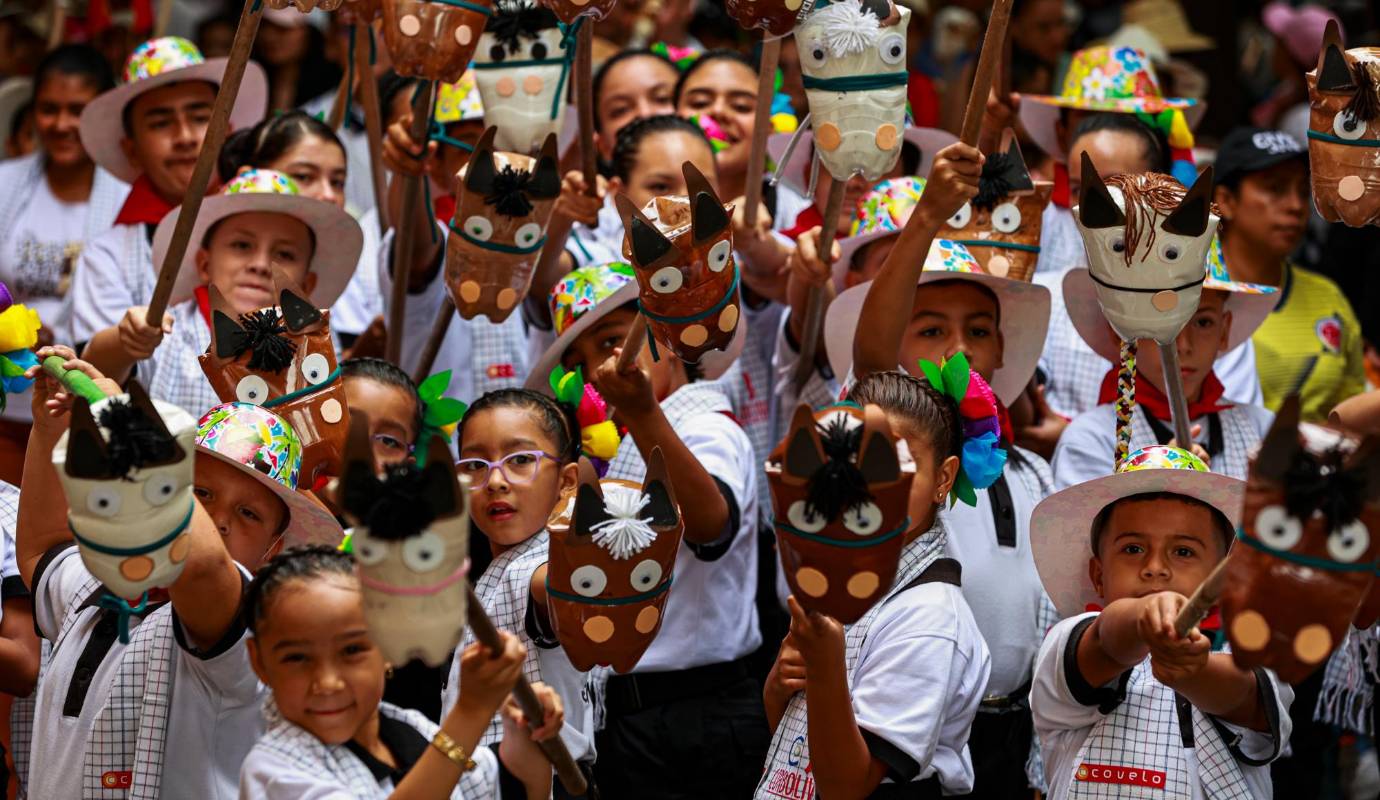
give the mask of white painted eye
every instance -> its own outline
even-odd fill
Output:
[[[525,224],[518,229],[514,238],[515,244],[520,247],[525,248],[535,245],[542,235],[542,228],[540,224],[534,222]]]
[[[1124,254],[1126,247],[1124,235],[1118,234],[1110,237],[1106,240],[1109,250],[1113,253],[1119,255]]]
[[[1356,562],[1369,548],[1369,532],[1362,520],[1358,519],[1332,532],[1327,539],[1327,547],[1329,555],[1336,561],[1347,563]]]
[[[304,357],[301,367],[301,373],[310,384],[315,385],[320,384],[326,380],[330,373],[328,360],[324,354],[314,353]]]
[[[585,565],[574,570],[571,575],[571,581],[572,587],[577,594],[586,597],[595,597],[603,592],[607,584],[607,577],[602,569],[593,565]]]
[[[1160,248],[1160,254],[1163,260],[1170,263],[1176,262],[1180,258],[1183,253],[1182,247],[1176,242],[1165,242]]]
[[[351,547],[356,560],[365,566],[373,566],[379,564],[386,558],[388,549],[386,544],[371,537],[364,533],[362,529],[356,529],[351,538]]]
[[[445,555],[446,547],[444,540],[434,532],[427,531],[417,536],[405,540],[402,546],[402,559],[405,565],[414,572],[426,572],[436,569],[440,564]]]
[[[1268,546],[1277,550],[1289,550],[1298,544],[1302,537],[1303,527],[1301,521],[1289,515],[1283,507],[1278,505],[1271,505],[1259,510],[1255,520],[1255,535],[1262,542]]]
[[[650,283],[654,291],[664,294],[672,293],[680,289],[683,283],[683,276],[678,267],[669,266],[661,269],[652,275]]]
[[[1356,140],[1362,138],[1366,131],[1367,127],[1366,123],[1352,115],[1349,111],[1343,110],[1336,114],[1333,121],[1333,130],[1336,136],[1345,140]]]
[[[152,476],[144,483],[143,492],[145,500],[152,505],[159,506],[166,504],[176,493],[179,488],[179,484],[174,475],[166,474]]]
[[[260,405],[269,399],[269,388],[265,380],[257,375],[247,375],[238,381],[236,388],[236,396],[238,401],[255,405]]]
[[[720,272],[728,265],[732,248],[730,240],[724,240],[717,243],[710,249],[706,262],[708,267],[711,271],[716,273]]]
[[[991,216],[992,226],[998,231],[1004,233],[1013,233],[1021,224],[1021,214],[1015,203],[1008,202],[1000,204],[994,208]]]
[[[823,529],[829,521],[819,514],[808,514],[806,508],[806,500],[797,500],[788,508],[787,517],[789,523],[794,527],[808,533],[815,533]]]
[[[895,65],[901,63],[905,56],[905,38],[899,33],[890,33],[881,37],[878,47],[878,51],[883,62],[889,65]]]
[[[966,203],[953,215],[947,220],[947,224],[952,228],[959,229],[966,227],[971,220],[972,216],[972,210],[971,203]]]
[[[877,532],[880,528],[882,521],[882,516],[880,510],[874,502],[867,502],[861,505],[846,510],[843,515],[843,521],[846,528],[852,532],[861,536],[867,536]]]
[[[822,41],[816,41],[808,44],[809,45],[801,50],[800,57],[805,66],[813,68],[819,68],[823,66],[829,57],[825,45]]]
[[[110,517],[119,513],[122,502],[121,494],[114,487],[106,485],[98,485],[91,489],[86,496],[86,504],[88,511],[98,516]]]
[[[486,217],[475,215],[466,219],[463,226],[464,232],[471,238],[480,241],[487,241],[492,236],[493,230],[493,225]]]
[[[646,592],[656,587],[661,580],[663,572],[660,563],[654,560],[648,559],[637,564],[631,572],[630,581],[632,588],[639,592]]]

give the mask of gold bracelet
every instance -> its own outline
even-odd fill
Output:
[[[462,772],[469,772],[477,766],[475,761],[467,756],[463,748],[458,744],[443,730],[438,730],[431,741],[431,745],[438,750],[454,763],[461,768]]]

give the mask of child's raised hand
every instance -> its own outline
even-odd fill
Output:
[[[120,345],[128,356],[136,361],[142,361],[153,354],[163,342],[164,334],[172,333],[173,319],[171,314],[163,314],[163,326],[156,328],[148,323],[148,306],[136,306],[126,312],[119,325]]]
[[[598,226],[598,214],[603,206],[607,190],[607,179],[596,175],[596,196],[591,197],[587,193],[588,184],[581,171],[573,170],[564,175],[561,191],[555,206],[554,213],[592,228]]]
[[[1191,428],[1190,435],[1195,439],[1188,448],[1193,454],[1202,460],[1205,465],[1210,465],[1210,454],[1195,438],[1201,435],[1202,429],[1201,424],[1194,424]],[[1182,448],[1175,438],[1171,438],[1167,445],[1170,447]]]
[[[822,257],[819,251],[822,227],[815,227],[801,235],[797,240],[795,249],[788,260],[788,268],[793,279],[807,286],[814,287],[823,287],[832,280],[832,264],[841,257],[841,250],[836,238],[831,244],[831,250],[827,259]]]
[[[617,369],[617,360],[621,350],[621,346],[597,368],[594,379],[596,387],[605,400],[614,407],[625,418],[648,414],[658,406],[649,374],[635,360],[622,371]],[[640,317],[633,324],[645,324]]]
[[[801,657],[810,675],[842,677],[846,671],[843,627],[837,620],[817,612],[806,613],[792,594],[787,600],[791,616],[789,635]]]
[[[1175,623],[1180,610],[1188,603],[1187,598],[1176,592],[1166,591],[1150,595],[1142,599],[1142,607],[1137,622],[1137,632],[1149,649],[1152,662],[1152,671],[1157,680],[1172,688],[1179,682],[1196,674],[1206,665],[1210,651],[1210,642],[1196,627],[1180,638],[1175,631]]]
[[[31,405],[35,428],[48,429],[60,434],[66,427],[66,421],[62,419],[70,410],[74,397],[61,383],[46,372],[40,364],[27,369],[25,376],[35,380]],[[92,365],[77,358],[75,352],[69,347],[61,345],[41,347],[35,354],[41,362],[52,355],[63,359],[63,369],[80,371],[93,380],[97,386],[110,395],[122,393],[117,383],[107,378]]]
[[[436,154],[437,144],[433,142],[418,143],[412,139],[410,132],[412,121],[412,115],[409,111],[388,127],[385,133],[381,156],[386,166],[394,172],[407,175],[418,176],[424,174],[428,160]]]
[[[976,197],[981,173],[985,158],[978,149],[959,142],[955,142],[939,151],[934,158],[916,213],[924,213],[930,225],[937,230],[939,225],[959,211],[963,204]]]
[[[769,705],[778,704],[783,710],[790,697],[806,688],[806,667],[804,658],[789,633],[783,640],[776,659],[769,673],[764,688],[764,697]]]
[[[496,653],[476,642],[466,647],[461,656],[461,687],[456,709],[464,708],[486,717],[492,717],[508,696],[520,675],[527,651],[517,637],[504,631],[498,631],[503,643],[503,650]]]
[[[499,756],[504,765],[526,788],[528,797],[545,797],[549,795],[552,778],[552,766],[536,743],[557,737],[563,724],[563,705],[560,697],[552,688],[543,683],[533,683],[532,688],[544,711],[544,719],[540,727],[531,729],[517,704],[511,697],[505,702],[502,713],[504,732],[499,748]]]

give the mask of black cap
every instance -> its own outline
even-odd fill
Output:
[[[1307,161],[1308,149],[1290,135],[1281,131],[1252,127],[1237,127],[1228,133],[1220,145],[1214,165],[1214,185],[1234,185],[1243,177],[1295,159]]]

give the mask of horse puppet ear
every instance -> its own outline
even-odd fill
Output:
[[[323,321],[324,317],[321,311],[310,300],[305,291],[280,268],[274,266],[273,271],[273,282],[279,298],[279,305],[284,323],[289,332],[295,335],[306,332]]]
[[[730,224],[731,220],[709,182],[691,161],[686,161],[681,165],[691,205],[692,225],[692,241],[696,244],[702,244],[720,235]]]
[[[467,164],[464,185],[466,191],[485,196],[491,194],[497,170],[494,160],[494,139],[497,129],[491,125],[480,137]]]
[[[560,196],[561,176],[559,170],[559,157],[557,149],[557,140],[555,134],[549,134],[541,147],[537,160],[533,169],[528,191],[531,197],[541,199],[552,199]]]
[[[1345,57],[1339,28],[1335,20],[1328,20],[1326,27],[1316,69],[1317,78],[1316,87],[1318,92],[1337,93],[1348,92],[1357,88],[1351,70]]]
[[[807,482],[827,461],[821,444],[814,415],[807,404],[800,404],[793,415],[787,439],[782,466],[782,478],[791,483],[803,484]]]
[[[1109,228],[1123,226],[1126,221],[1125,213],[1117,204],[1096,169],[1086,151],[1081,154],[1081,186],[1078,210],[1079,218],[1084,227],[1091,229]]]
[[[674,528],[680,521],[680,511],[661,449],[655,446],[647,462],[646,478],[644,482],[643,493],[650,499],[644,511],[651,517],[650,525],[659,528]]]
[[[673,244],[659,230],[625,195],[619,194],[615,196],[615,204],[623,221],[630,244],[630,252],[635,267],[646,268],[658,262],[675,249]]]
[[[1281,482],[1287,474],[1296,457],[1303,448],[1299,440],[1300,400],[1298,394],[1290,394],[1281,404],[1251,467],[1251,474],[1273,482]]]
[[[891,436],[891,429],[884,413],[879,406],[869,405],[864,408],[864,431],[857,459],[857,464],[861,473],[869,485],[891,483],[901,478],[900,462],[895,443]]]
[[[1207,166],[1200,173],[1177,207],[1160,225],[1161,229],[1169,233],[1195,238],[1203,235],[1208,226],[1212,200],[1213,180],[1212,166]]]

